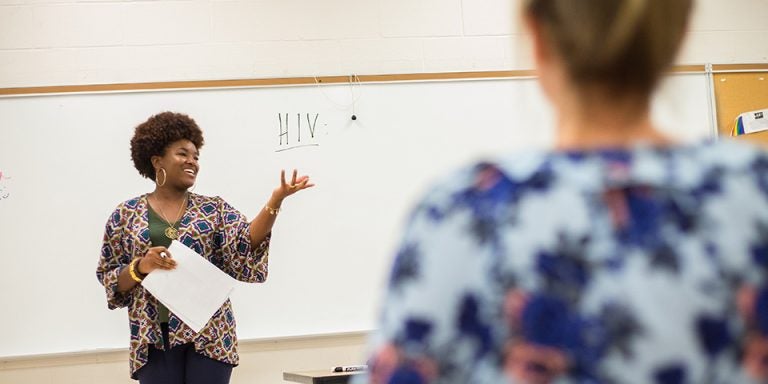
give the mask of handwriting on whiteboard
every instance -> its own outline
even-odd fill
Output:
[[[6,187],[3,183],[4,180],[8,180],[11,179],[10,177],[5,174],[4,174],[2,170],[0,170],[0,200],[4,200],[10,197],[10,193]]]
[[[294,114],[284,113],[278,113],[279,130],[278,133],[279,143],[277,152],[303,147],[312,146],[320,146],[317,141],[319,113],[298,113]]]

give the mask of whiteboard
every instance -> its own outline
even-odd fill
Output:
[[[261,209],[279,180],[279,170],[297,168],[311,176],[318,186],[286,200],[273,231],[268,282],[238,286],[232,298],[240,340],[367,331],[375,326],[376,310],[407,211],[435,178],[460,165],[495,154],[550,146],[554,136],[552,113],[533,79],[487,80],[278,87],[54,95],[0,98],[0,293],[0,341],[0,357],[127,348],[129,337],[127,311],[107,309],[104,292],[95,276],[104,224],[117,203],[152,190],[154,185],[137,174],[130,159],[129,142],[135,126],[153,114],[166,110],[187,113],[197,121],[206,136],[195,193],[219,195],[251,218]],[[689,141],[712,135],[706,75],[678,74],[667,80],[654,100],[653,119],[673,135]]]

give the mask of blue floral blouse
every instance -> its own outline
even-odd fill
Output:
[[[724,141],[662,148],[643,145],[621,150],[517,154],[457,171],[431,189],[414,210],[392,269],[379,324],[372,338],[369,380],[376,383],[733,383],[768,382],[768,189],[768,156],[752,146],[740,142]]]

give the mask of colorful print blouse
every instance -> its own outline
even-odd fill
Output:
[[[526,154],[506,157],[460,170],[435,186],[415,208],[393,265],[379,325],[372,339],[369,380],[379,383],[768,383],[768,156],[747,144],[725,141],[665,148],[639,146],[621,150]]]
[[[143,256],[151,246],[148,225],[147,194],[121,203],[107,221],[101,253],[97,269],[97,278],[105,288],[109,309],[128,307],[130,331],[130,375],[135,378],[135,372],[147,362],[149,344],[158,349],[164,349],[161,329],[158,319],[158,301],[140,285],[123,294],[117,292],[118,275],[134,258]],[[220,198],[190,194],[185,212],[179,223],[179,241],[197,252],[230,276],[244,282],[263,282],[267,279],[269,236],[257,246],[251,246],[249,234],[249,223],[243,215]],[[171,347],[187,343],[194,343],[196,352],[213,359],[234,365],[238,364],[236,325],[230,302],[228,299],[200,332],[196,333],[171,312],[169,320],[169,342]]]

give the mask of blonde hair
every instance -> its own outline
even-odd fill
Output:
[[[540,26],[543,37],[563,61],[570,78],[577,86],[594,88],[596,86],[615,95],[647,96],[651,93],[665,69],[672,65],[683,37],[692,6],[692,0],[523,0],[523,14],[531,18]]]

